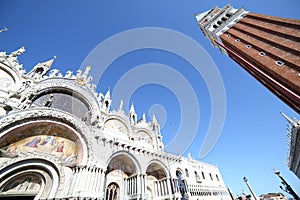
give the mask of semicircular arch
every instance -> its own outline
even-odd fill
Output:
[[[31,107],[36,106],[42,106],[51,98],[51,107],[54,107],[58,109],[63,110],[78,117],[79,119],[88,118],[92,121],[96,120],[98,113],[100,113],[100,106],[95,95],[87,89],[82,88],[77,86],[72,82],[68,83],[64,82],[59,79],[51,80],[51,82],[47,79],[34,86],[34,90]],[[27,96],[31,95],[33,91],[29,89]]]
[[[129,176],[134,175],[132,174],[137,174],[141,172],[141,167],[137,159],[131,154],[125,151],[118,151],[110,156],[106,163],[107,163],[107,169],[106,173],[108,174],[110,172],[115,169],[120,169]]]
[[[105,134],[108,136],[115,137],[115,134],[119,134],[118,136],[118,140],[119,139],[129,140],[130,139],[132,135],[132,131],[130,126],[126,120],[121,117],[113,115],[108,117],[104,120],[103,127],[104,134]]]
[[[169,177],[169,173],[168,169],[164,163],[157,159],[152,159],[147,165],[146,174],[154,177],[158,180]]]
[[[32,116],[26,116],[28,117],[13,121],[9,126],[4,128],[4,130],[0,131],[0,148],[2,156],[11,157],[19,156],[22,154],[31,153],[56,157],[58,159],[65,165],[72,165],[83,164],[87,162],[89,154],[89,144],[88,140],[83,133],[87,130],[80,129],[70,122],[68,123],[62,123],[60,119],[47,116],[32,118]]]
[[[137,128],[135,135],[134,133],[135,137],[135,141],[139,141],[142,142],[147,145],[154,146],[152,145],[157,145],[156,142],[155,137],[152,132],[145,128],[139,128],[138,130]]]
[[[63,174],[61,170],[53,163],[48,160],[44,159],[27,159],[29,158],[22,159],[15,159],[20,160],[9,164],[5,165],[0,168],[0,194],[8,196],[21,196],[28,195],[35,196],[34,200],[35,199],[53,199],[59,188],[62,182],[64,182],[63,178]]]

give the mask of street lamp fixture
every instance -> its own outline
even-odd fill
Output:
[[[281,175],[279,171],[275,169],[274,168],[274,172],[282,181],[282,185],[278,186],[281,187],[279,188],[293,196],[295,200],[300,200],[299,196],[298,196],[292,188]]]

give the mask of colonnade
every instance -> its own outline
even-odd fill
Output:
[[[161,197],[167,196],[172,194],[173,192],[173,191],[170,180],[169,178],[165,178],[161,180],[159,180],[154,182],[154,196]]]
[[[122,196],[128,199],[147,199],[147,179],[146,181],[147,174],[138,174],[122,179],[123,183],[116,188],[104,187],[107,182],[104,170],[100,168],[84,166],[85,167],[80,166],[72,169],[73,177],[69,189],[69,197],[73,197],[88,196],[92,197],[94,196],[101,197],[108,196],[106,197]],[[178,183],[178,179],[166,177],[162,179],[153,181],[151,190],[153,199],[165,199],[172,198],[172,196],[180,196],[182,192],[187,193],[186,183],[182,185]],[[104,195],[104,191],[109,194]]]
[[[124,179],[124,185],[123,190],[124,194],[123,195],[127,196],[132,196],[136,195],[145,194],[146,190],[146,183],[145,178],[146,180],[146,175],[144,174],[138,174]]]
[[[123,195],[128,197],[128,199],[132,198],[136,198],[138,197],[142,199],[146,199],[146,193],[147,187],[146,174],[140,174],[128,178],[124,178],[123,187]],[[154,181],[154,185],[153,183],[154,188],[150,188],[152,189],[154,199],[165,199],[171,197],[171,196],[175,190],[175,189],[172,188],[171,179],[169,178],[165,178],[160,180]]]
[[[89,196],[93,196],[95,195],[99,196],[103,196],[103,189],[105,181],[105,172],[103,169],[96,167],[92,167],[86,166],[82,167],[80,166],[72,169],[73,174],[73,178],[69,189],[69,196],[80,196],[80,194],[84,194]],[[89,192],[92,195],[88,195]]]

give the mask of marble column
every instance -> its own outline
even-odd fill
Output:
[[[99,182],[99,188],[98,186],[99,194],[100,192],[103,198],[104,198],[105,190],[106,190],[105,185],[105,181],[106,183],[105,178],[105,172],[102,168],[100,171]]]
[[[76,167],[71,171],[73,171],[73,175],[71,184],[69,190],[69,194],[70,192],[71,196],[73,196],[75,192],[75,187],[78,177],[78,168]]]

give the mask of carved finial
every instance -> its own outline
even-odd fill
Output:
[[[92,76],[88,76],[89,71],[91,70],[91,66],[87,66],[84,72],[82,74],[82,70],[77,70],[77,72],[76,77],[77,77],[76,81],[79,85],[84,86],[89,83],[91,82],[92,78]]]
[[[56,77],[59,72],[59,70],[58,69],[54,69],[50,71],[49,77]]]
[[[143,122],[146,122],[146,115],[147,114],[143,113],[142,118]]]
[[[86,79],[88,76],[89,71],[91,70],[91,66],[87,66],[82,76],[83,77]]]
[[[76,78],[77,76],[77,78],[81,77],[82,73],[82,70],[78,69],[80,70],[77,70]]]
[[[65,75],[65,78],[74,78],[73,72],[70,70],[68,70]]]
[[[122,111],[123,109],[123,100],[120,100],[120,104],[118,110],[118,111]]]

